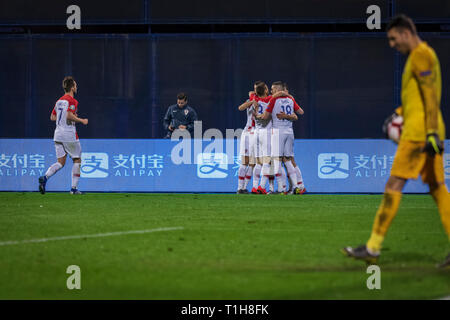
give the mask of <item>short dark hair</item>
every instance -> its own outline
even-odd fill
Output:
[[[283,82],[283,88],[284,90],[288,90],[288,86],[286,82]]]
[[[187,101],[187,94],[183,92],[181,92],[177,94],[177,99],[179,100],[183,100]]]
[[[66,93],[70,92],[71,88],[74,87],[75,83],[75,81],[72,76],[67,76],[63,79],[62,86],[63,88]]]
[[[281,81],[275,81],[277,82],[273,82],[272,85],[273,86],[277,86],[282,88],[283,90],[284,86],[284,83]]]
[[[255,83],[256,88],[255,91],[256,89],[256,94],[259,96],[263,96],[265,92],[265,90],[266,84],[264,82],[260,81],[259,82],[258,84]]]
[[[416,28],[414,23],[411,18],[407,16],[404,14],[399,14],[392,18],[392,20],[387,24],[386,28],[386,32],[394,28],[405,29],[409,30],[413,35],[417,34]]]
[[[257,81],[255,81],[254,86],[259,86],[260,84],[264,84],[264,82],[259,80]]]

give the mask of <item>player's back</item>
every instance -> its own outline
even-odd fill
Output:
[[[59,99],[56,103],[54,108],[52,114],[56,116],[56,127],[54,135],[54,141],[63,142],[72,142],[78,140],[78,136],[76,132],[75,122],[71,121],[67,118],[69,112],[76,114],[77,107],[78,103],[74,98],[66,94]]]
[[[253,107],[250,107],[246,109],[247,120],[246,124],[244,128],[244,131],[249,131],[253,129],[255,125],[255,120],[253,114]],[[247,101],[249,101],[248,99]]]
[[[258,105],[256,109],[256,113],[260,115],[262,115],[267,109],[271,96],[261,98],[256,96],[254,99],[258,102]],[[265,120],[261,119],[255,118],[255,128],[258,129],[270,129],[272,126],[272,119]]]
[[[276,115],[282,112],[288,115],[292,115],[296,108],[296,104],[292,98],[286,96],[284,97],[279,97],[271,99],[267,109],[268,112],[272,113],[272,122],[274,128],[292,128],[292,121],[285,119],[279,119]]]

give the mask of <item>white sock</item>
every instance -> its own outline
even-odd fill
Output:
[[[48,169],[45,174],[45,175],[47,179],[49,178],[53,175],[60,169],[63,167],[60,162],[55,162],[57,163],[52,164]]]
[[[267,175],[263,175],[261,176],[261,180],[260,184],[261,188],[265,189],[265,185],[266,186],[269,179],[269,176]]]
[[[80,163],[74,163],[72,169],[72,187],[73,189],[77,189],[78,184],[80,177]]]
[[[262,167],[260,164],[256,164],[253,171],[253,188],[258,188],[258,187],[260,180],[260,175],[262,168]]]
[[[297,180],[297,186],[301,189],[305,188],[304,187],[302,175],[300,170],[298,166],[295,167],[295,168]]]
[[[247,169],[247,165],[245,165],[241,164],[238,171],[238,190],[240,190],[244,188],[245,176]]]
[[[281,167],[281,178],[283,189],[282,191],[286,191],[286,185],[287,179],[287,175],[285,170],[284,167]]]
[[[272,175],[270,175],[269,178],[269,190],[272,192],[274,192],[274,183],[275,177]]]
[[[277,180],[278,190],[278,192],[280,192],[284,191],[283,186],[284,184],[281,172],[283,169],[282,170],[281,162],[278,160],[274,160],[274,170],[275,176]]]
[[[269,179],[270,171],[270,164],[266,163],[264,163],[262,167],[262,173],[261,182],[260,184],[261,188],[265,189],[267,183]]]
[[[247,168],[246,173],[244,187],[244,189],[247,189],[248,184],[250,181],[252,177],[253,168],[254,167],[249,165]]]
[[[290,182],[289,187],[289,191],[291,191],[296,184],[296,183],[294,184],[289,174],[288,173],[289,184]]]
[[[297,187],[296,180],[297,182],[296,170],[295,170],[291,161],[284,162],[287,169],[289,177],[290,175],[291,182],[293,182],[292,186],[294,191],[295,187]]]

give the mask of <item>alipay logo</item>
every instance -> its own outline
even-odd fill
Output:
[[[105,178],[109,175],[108,171],[109,167],[108,154],[104,153],[82,153],[81,176],[83,178]]]
[[[445,179],[450,179],[450,153],[444,153],[443,156],[444,167]]]
[[[344,179],[348,178],[349,174],[349,158],[348,154],[344,153],[322,153],[318,155],[318,174],[319,178],[324,179]]]
[[[228,175],[228,161],[227,154],[223,153],[200,153],[197,157],[197,176],[200,178],[226,178]]]

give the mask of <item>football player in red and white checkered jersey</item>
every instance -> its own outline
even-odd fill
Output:
[[[77,188],[80,176],[81,158],[81,147],[76,130],[75,123],[88,124],[88,119],[82,119],[77,117],[78,101],[73,97],[77,92],[77,83],[70,75],[63,79],[62,85],[65,93],[56,103],[51,113],[50,120],[56,122],[56,126],[54,134],[54,140],[57,162],[51,165],[44,176],[39,177],[39,191],[43,194],[45,194],[46,181],[65,165],[67,154],[73,159],[71,194],[82,194]]]
[[[290,96],[288,93],[282,90],[276,93],[272,96],[268,95],[269,91],[267,85],[263,82],[261,82],[257,85],[255,85],[255,94],[251,95],[250,99],[256,101],[254,102],[255,116],[255,129],[256,143],[255,145],[256,149],[255,153],[257,158],[257,164],[254,170],[257,173],[262,172],[261,181],[258,185],[259,177],[255,180],[255,172],[253,176],[254,179],[252,193],[259,193],[263,194],[267,193],[265,186],[269,180],[270,192],[274,192],[274,185],[273,181],[274,176],[271,158],[271,136],[272,120],[270,117],[263,119],[261,117],[266,110],[271,99],[284,96]],[[285,175],[281,176],[285,179]]]
[[[290,177],[292,181],[297,182],[297,175],[296,171],[291,161],[294,155],[293,149],[294,143],[294,137],[292,125],[292,121],[298,120],[296,113],[303,114],[303,110],[298,105],[295,101],[292,96],[285,95],[274,97],[271,99],[264,113],[257,117],[264,120],[272,117],[271,144],[271,159],[273,163],[275,175],[277,178],[279,192],[284,192],[286,181],[282,174],[284,172],[281,165],[281,161],[283,161]],[[272,84],[272,94],[276,94],[283,91],[286,88],[283,82],[279,81]],[[294,189],[294,193],[302,193],[303,189],[297,188],[296,182]]]
[[[301,171],[299,167],[296,163],[294,158],[294,154],[290,159],[288,159],[284,157],[283,161],[286,167],[286,163],[291,162],[294,168],[296,175],[296,177],[297,181],[292,181],[292,177],[288,174],[288,176],[290,183],[290,189],[287,193],[293,193],[293,188],[294,190],[296,186],[297,187],[300,194],[306,193],[306,189],[303,182],[303,179]],[[300,107],[299,109],[295,109],[295,111],[298,115],[302,115],[304,114],[304,110]],[[289,93],[287,83],[283,82],[283,89],[288,95]],[[294,98],[294,102],[296,102],[295,100]]]
[[[254,145],[256,140],[255,135],[255,122],[253,112],[253,101],[249,98],[246,102],[242,103],[238,108],[239,111],[246,111],[247,117],[247,121],[240,138],[240,151],[241,163],[238,170],[238,188],[237,193],[240,194],[244,193],[248,193],[247,186],[251,178],[256,161],[254,152],[255,150]]]

